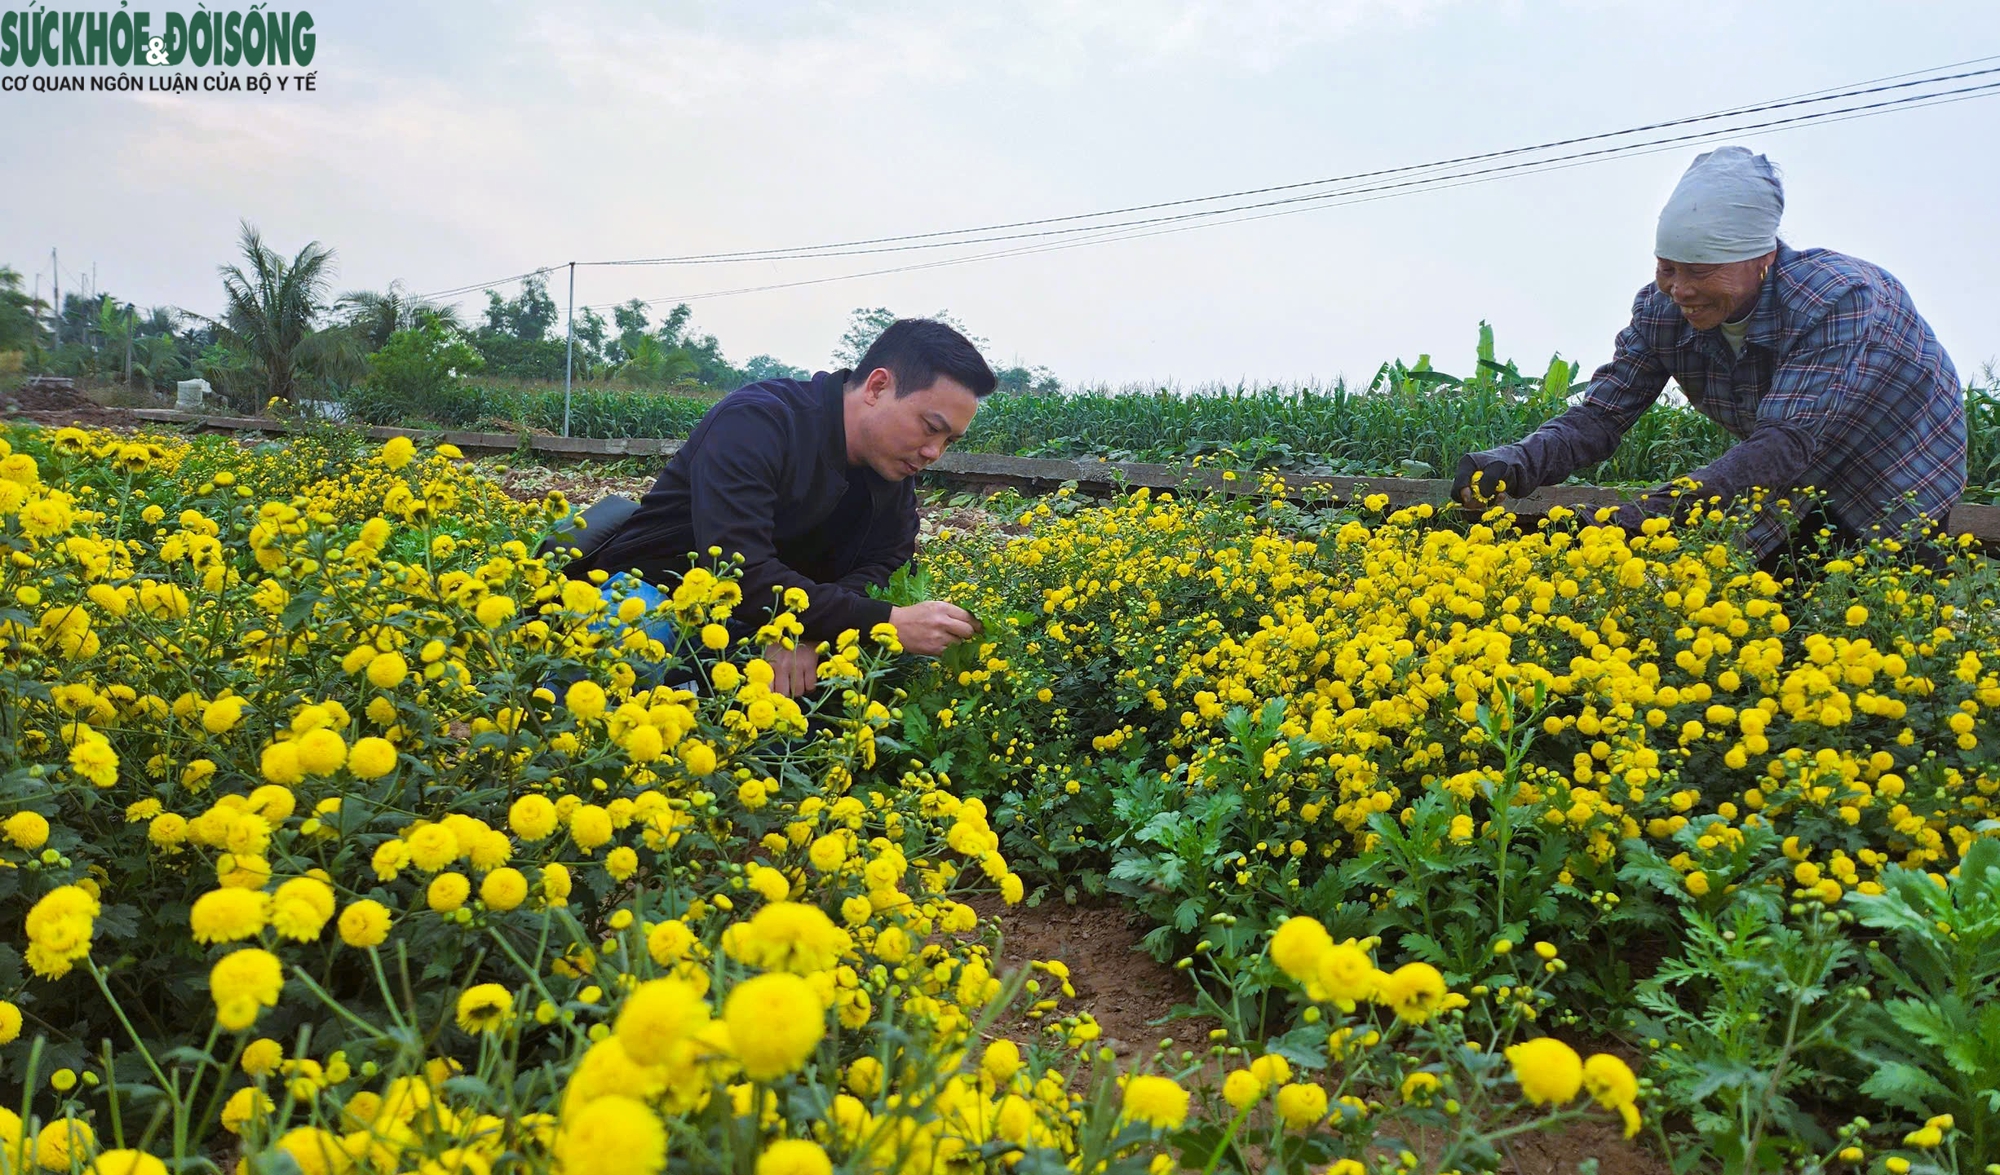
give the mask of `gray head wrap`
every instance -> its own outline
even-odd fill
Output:
[[[1685,172],[1658,218],[1655,254],[1661,259],[1692,264],[1718,264],[1740,261],[1764,255],[1777,248],[1777,232],[1784,205],[1783,185],[1766,157],[1739,146],[1725,146],[1699,156]]]

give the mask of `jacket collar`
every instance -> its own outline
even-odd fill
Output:
[[[821,459],[831,468],[845,472],[848,468],[844,408],[845,384],[850,373],[846,368],[829,373],[822,373],[815,379],[820,385],[820,403],[826,419],[824,428],[825,438]]]
[[[1759,345],[1772,352],[1777,351],[1781,333],[1780,310],[1782,299],[1779,292],[1780,284],[1787,279],[1788,266],[1797,256],[1797,252],[1781,242],[1769,274],[1764,281],[1762,291],[1749,319],[1746,341]]]

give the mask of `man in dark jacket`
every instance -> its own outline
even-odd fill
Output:
[[[711,549],[742,556],[740,581],[746,610],[760,617],[787,588],[803,589],[810,603],[801,616],[805,637],[795,649],[767,648],[778,691],[794,697],[813,689],[817,656],[811,647],[850,628],[866,633],[879,623],[892,624],[904,650],[932,656],[977,631],[969,612],[943,600],[898,607],[866,595],[914,555],[918,522],[913,478],[963,435],[983,398],[995,388],[995,375],[973,345],[949,325],[907,318],[885,329],[853,370],[818,374],[808,381],[777,379],[747,385],[719,401],[702,419],[632,515],[602,545],[565,569],[570,577],[627,573],[668,589],[696,558],[712,564]]]

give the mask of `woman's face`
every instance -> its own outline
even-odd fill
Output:
[[[1656,258],[1656,283],[1659,289],[1672,298],[1690,324],[1697,330],[1708,330],[1746,315],[1754,304],[1769,266],[1775,256],[1774,252],[1761,257],[1726,264],[1691,264]]]

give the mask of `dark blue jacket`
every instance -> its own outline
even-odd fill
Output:
[[[611,573],[634,571],[656,585],[672,586],[696,557],[710,565],[709,547],[742,554],[743,619],[764,619],[776,593],[795,585],[808,593],[810,607],[800,616],[809,640],[831,639],[847,628],[866,631],[890,618],[891,604],[867,597],[867,585],[885,586],[890,575],[913,556],[918,525],[913,478],[890,483],[866,467],[851,468],[847,461],[843,399],[847,370],[816,374],[810,381],[779,379],[750,384],[726,396],[707,412],[632,515],[601,547],[566,570],[573,577],[595,568]]]

